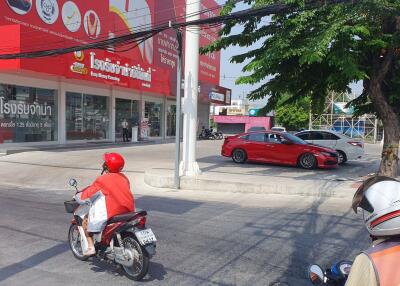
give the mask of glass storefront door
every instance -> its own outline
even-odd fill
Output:
[[[105,96],[101,96],[78,93],[70,92],[66,92],[66,122],[67,140],[100,140],[109,138],[109,98]]]
[[[122,123],[125,118],[128,123],[128,127],[130,138],[132,136],[131,131],[131,127],[139,125],[139,101],[126,99],[116,98],[116,115],[115,113],[116,118],[115,122],[116,140],[122,141],[123,137],[122,127]]]
[[[167,109],[167,131],[166,136],[175,136],[176,134],[176,105],[169,105]]]
[[[57,141],[58,137],[58,115],[57,92],[53,90],[29,87],[4,84],[0,84],[0,143],[13,143]]]
[[[162,126],[163,122],[162,117],[162,103],[148,102],[146,100],[145,105],[145,110],[144,117],[148,122],[149,132],[149,136],[152,137],[158,137],[162,136]]]

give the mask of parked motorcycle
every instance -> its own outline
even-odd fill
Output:
[[[212,129],[202,129],[202,132],[199,134],[198,139],[200,140],[204,139],[213,140],[217,139],[215,135],[212,131]]]
[[[332,286],[344,286],[350,272],[352,266],[352,262],[348,261],[341,261],[334,264],[329,268],[324,271],[320,266],[315,264],[310,266],[308,269],[308,277],[313,284],[319,286],[325,285]]]
[[[198,139],[200,140],[204,139],[213,140],[220,140],[224,139],[223,133],[221,132],[214,132],[212,128],[208,129],[202,129],[202,132],[199,134]]]
[[[214,133],[217,140],[221,140],[224,139],[224,136],[222,132],[218,131]]]
[[[146,221],[147,211],[138,211],[115,216],[108,220],[107,225],[104,230],[100,233],[93,235],[97,257],[113,264],[122,266],[128,278],[138,281],[142,279],[148,272],[150,258],[155,255],[156,241],[156,237],[150,228],[146,228]],[[73,217],[71,223],[68,234],[68,241],[73,254],[78,260],[85,261],[90,257],[82,255],[88,246],[86,238],[82,224],[84,217],[87,212],[88,206],[78,204],[76,200],[64,201],[65,209],[67,213],[72,213]],[[71,179],[69,185],[75,188],[76,194],[80,193],[77,187],[77,180]]]

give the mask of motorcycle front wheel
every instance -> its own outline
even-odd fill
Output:
[[[133,235],[129,234],[123,238],[124,249],[131,251],[133,255],[134,259],[133,265],[129,267],[123,266],[126,274],[129,278],[136,281],[140,281],[144,277],[145,277],[148,271],[149,265],[149,256],[143,247],[139,243]]]
[[[85,261],[90,257],[88,256],[83,255],[83,251],[81,245],[80,237],[80,233],[76,224],[71,224],[68,234],[68,239],[69,245],[74,256],[78,259],[82,261]]]

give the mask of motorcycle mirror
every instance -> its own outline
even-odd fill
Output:
[[[322,268],[318,265],[311,265],[309,268],[308,273],[308,277],[313,284],[318,286],[323,285],[324,281],[324,273]]]
[[[78,183],[77,183],[76,179],[72,178],[69,180],[69,185],[72,187],[77,188]]]

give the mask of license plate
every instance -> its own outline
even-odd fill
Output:
[[[154,234],[151,229],[147,229],[143,230],[140,231],[134,233],[138,239],[140,244],[143,245],[149,244],[155,242],[156,242],[156,238]]]

